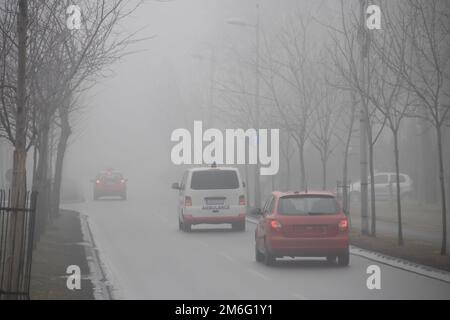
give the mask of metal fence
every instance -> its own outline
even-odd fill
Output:
[[[13,198],[11,191],[6,191],[0,190],[0,300],[25,300],[29,299],[30,280],[33,246],[37,193],[35,192],[27,192],[24,196],[19,195]]]

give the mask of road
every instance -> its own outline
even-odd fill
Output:
[[[208,227],[194,227],[193,233],[183,233],[178,230],[176,211],[176,193],[170,193],[151,196],[130,190],[128,201],[105,200],[63,205],[64,208],[75,210],[88,215],[91,228],[102,259],[107,266],[114,289],[114,297],[120,299],[385,299],[450,299],[450,284],[385,265],[378,264],[381,269],[381,290],[369,290],[366,285],[368,266],[376,263],[361,257],[351,256],[350,267],[329,266],[323,260],[296,260],[288,259],[281,261],[274,267],[268,267],[254,261],[254,224],[248,223],[246,233],[231,231],[228,226]]]

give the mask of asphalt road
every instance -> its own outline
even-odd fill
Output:
[[[351,256],[350,266],[345,268],[327,265],[324,260],[296,260],[288,259],[279,261],[277,266],[271,268],[254,261],[254,224],[247,223],[247,232],[232,232],[228,226],[206,227],[194,227],[192,234],[179,232],[176,211],[176,193],[157,195],[139,194],[130,190],[128,201],[112,200],[88,201],[84,203],[66,205],[62,207],[79,211],[89,216],[89,222],[102,259],[106,265],[114,288],[114,296],[119,299],[450,299],[450,284],[355,256]],[[381,269],[381,290],[369,290],[366,285],[368,265],[378,264]]]

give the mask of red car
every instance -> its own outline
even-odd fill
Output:
[[[326,257],[328,262],[335,263],[336,259],[339,265],[346,267],[349,263],[349,233],[348,220],[333,194],[324,192],[274,192],[267,201],[263,209],[256,212],[261,216],[255,233],[255,253],[257,262],[264,262],[267,266],[275,263],[277,257]]]
[[[124,201],[127,197],[127,179],[125,179],[121,173],[117,172],[109,171],[99,173],[94,181],[93,194],[94,201],[102,197],[121,197]]]

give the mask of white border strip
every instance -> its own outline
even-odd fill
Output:
[[[87,245],[84,246],[90,272],[90,279],[94,287],[94,291],[93,293],[96,300],[112,300],[113,298],[112,291],[107,279],[106,273],[101,262],[98,252],[96,248],[91,229],[90,229],[87,216],[80,213],[80,222],[83,236],[83,240]]]

